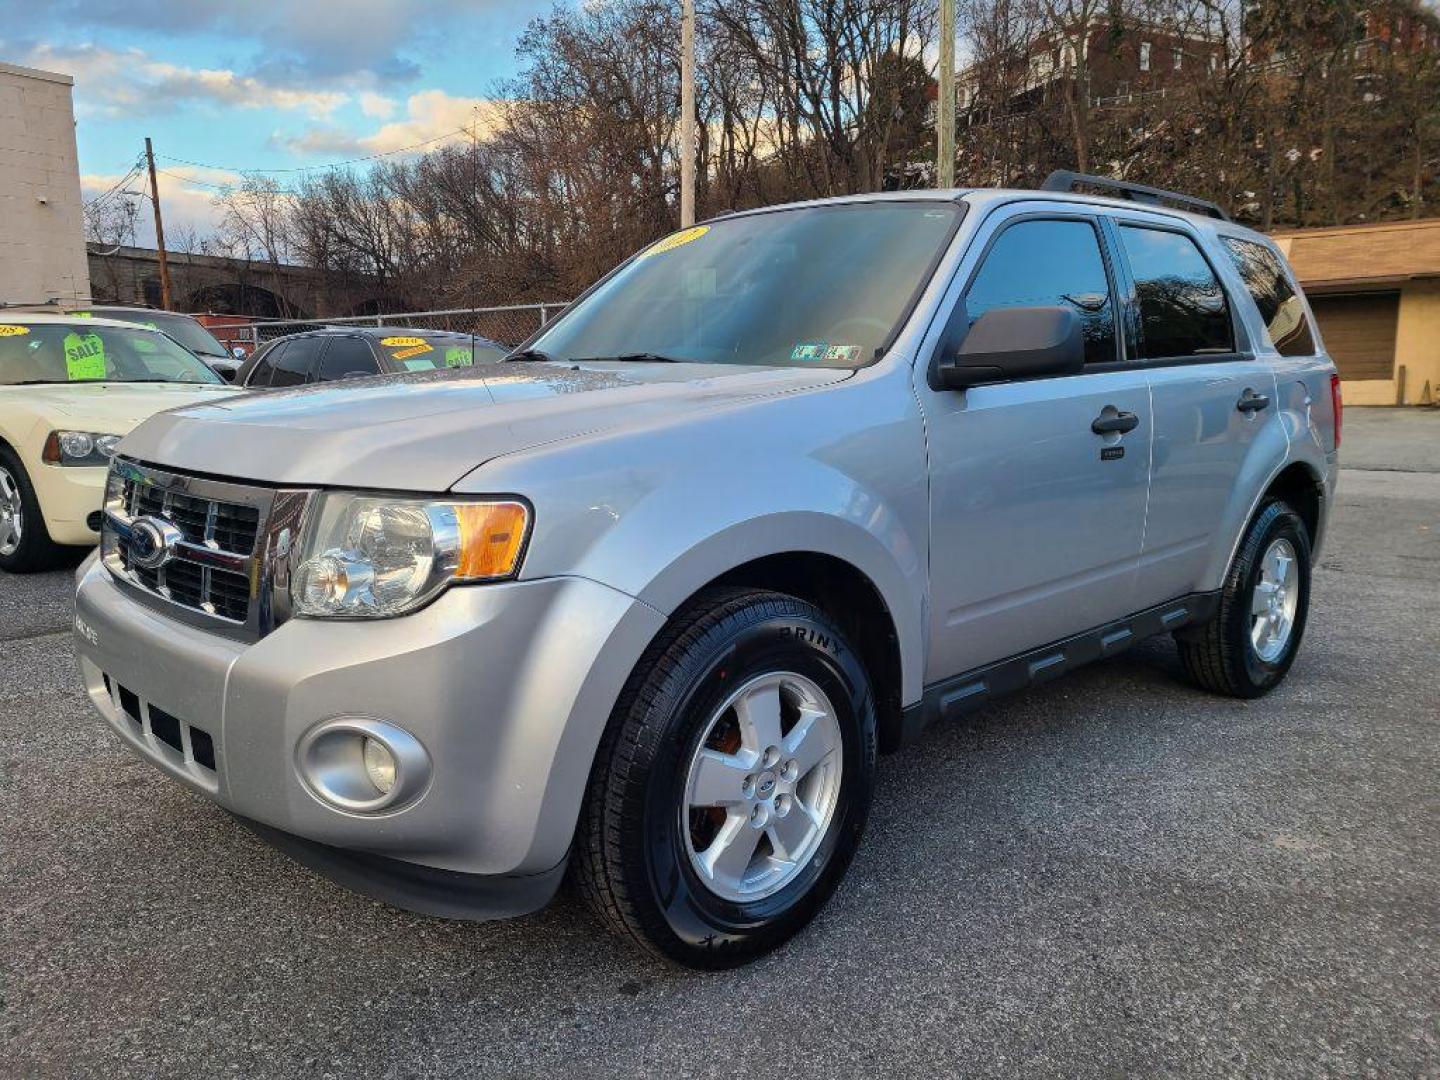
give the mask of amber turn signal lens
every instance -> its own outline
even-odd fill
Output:
[[[483,579],[507,577],[516,571],[524,545],[529,523],[528,509],[520,503],[499,502],[493,503],[454,504],[454,508],[461,532],[461,552],[455,575],[456,579]]]

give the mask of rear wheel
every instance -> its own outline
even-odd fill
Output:
[[[577,839],[575,874],[584,898],[611,929],[670,961],[701,969],[735,966],[773,949],[804,927],[838,885],[863,832],[874,782],[876,727],[873,693],[859,658],[824,613],[804,601],[772,592],[725,589],[708,591],[677,617],[641,660],[616,709],[596,758]]]
[[[1309,535],[1302,520],[1285,502],[1274,499],[1263,506],[1245,533],[1222,589],[1219,610],[1211,622],[1176,634],[1182,662],[1190,679],[1205,690],[1242,698],[1259,697],[1283,681],[1299,648],[1307,618],[1311,576]]]
[[[50,568],[60,552],[48,535],[33,488],[23,466],[13,452],[0,446],[0,570],[12,573],[25,573]]]

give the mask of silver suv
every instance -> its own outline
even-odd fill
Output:
[[[546,905],[568,873],[607,926],[674,962],[704,968],[743,963],[793,936],[835,890],[862,837],[878,754],[914,741],[925,727],[1158,634],[1173,633],[1190,679],[1207,690],[1251,699],[1283,680],[1304,634],[1312,568],[1336,480],[1340,409],[1337,378],[1301,293],[1272,242],[1181,196],[1121,186],[1112,198],[1073,194],[1064,176],[1050,190],[925,192],[846,198],[732,214],[670,236],[621,264],[505,363],[239,397],[157,415],[123,440],[108,481],[101,552],[81,569],[74,624],[85,685],[97,708],[130,748],[308,865],[359,891],[416,911],[469,919],[518,915]]]

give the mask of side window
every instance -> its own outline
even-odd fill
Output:
[[[370,345],[365,339],[357,337],[339,337],[331,340],[316,376],[316,381],[331,381],[349,376],[378,374],[380,369]]]
[[[249,387],[266,387],[271,385],[275,364],[290,343],[286,341],[281,341],[266,348],[258,359],[248,375],[245,385]]]
[[[289,342],[284,352],[274,362],[274,370],[270,385],[277,388],[300,385],[306,382],[315,361],[326,342],[325,338],[316,336],[295,338]]]
[[[1226,236],[1223,243],[1256,304],[1272,343],[1280,354],[1286,356],[1309,356],[1315,353],[1314,337],[1302,302],[1276,254],[1262,244]]]
[[[1035,219],[1021,221],[1005,229],[988,251],[963,300],[971,325],[989,309],[1012,306],[1068,306],[1077,312],[1083,321],[1087,364],[1115,361],[1115,307],[1096,229],[1087,221]]]
[[[1206,259],[1192,239],[1182,233],[1139,226],[1121,225],[1119,231],[1135,284],[1140,310],[1141,336],[1139,356],[1145,359],[1228,353],[1234,351],[1233,328],[1225,293]]]

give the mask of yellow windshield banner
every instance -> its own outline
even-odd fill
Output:
[[[412,347],[403,349],[394,353],[394,359],[403,361],[419,355],[433,351],[433,347],[419,339],[411,339],[420,343]]]
[[[710,231],[710,225],[700,225],[672,234],[658,242],[642,253],[642,258],[665,253],[700,239]]]
[[[409,336],[396,336],[383,338],[380,343],[384,346],[394,348],[408,348],[425,345],[425,339],[419,337]]]
[[[21,336],[29,333],[29,328],[25,326],[15,325],[0,325],[0,337]]]
[[[100,337],[93,333],[82,335],[73,332],[65,336],[63,343],[68,381],[87,381],[104,380],[107,374],[104,345]]]

